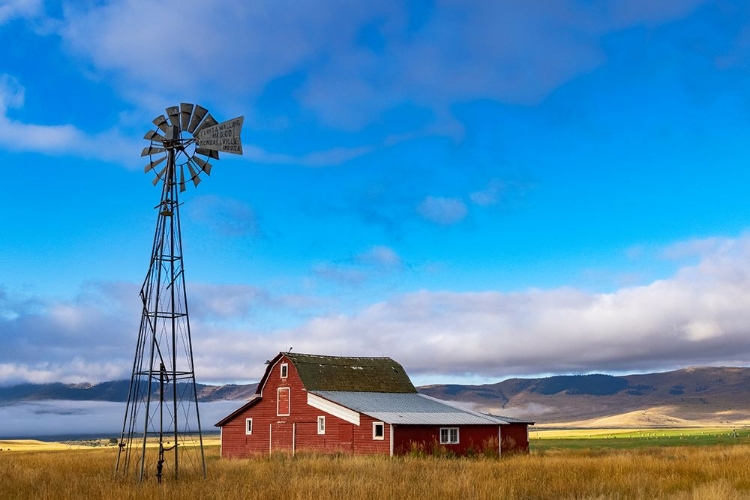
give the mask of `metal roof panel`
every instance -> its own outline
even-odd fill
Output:
[[[382,393],[336,391],[310,391],[315,394],[345,407],[391,424],[426,425],[499,425],[507,422],[499,418],[459,407],[421,394]]]

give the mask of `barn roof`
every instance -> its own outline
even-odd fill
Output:
[[[278,354],[287,357],[294,365],[305,388],[309,391],[337,391],[387,393],[418,393],[401,365],[388,357],[345,357],[313,355],[287,352]]]
[[[502,425],[512,423],[529,423],[517,420],[485,414],[457,406],[422,394],[410,393],[372,393],[337,391],[315,391],[314,394],[345,407],[389,424],[416,425]]]

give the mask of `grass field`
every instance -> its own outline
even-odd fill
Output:
[[[743,444],[750,445],[750,429],[745,428],[717,427],[707,428],[674,428],[650,429],[570,429],[530,431],[530,446],[532,451],[546,451],[556,449],[627,449],[669,446],[673,447],[684,446],[732,445]]]
[[[25,443],[26,448],[7,451],[12,442],[0,441],[0,498],[23,499],[144,499],[148,498],[213,499],[360,499],[387,498],[437,500],[444,499],[607,499],[728,500],[750,498],[750,438],[743,432],[738,438],[715,436],[716,442],[701,441],[706,430],[656,431],[666,433],[651,440],[632,431],[543,431],[537,440],[532,432],[532,454],[495,459],[457,459],[401,457],[299,456],[293,458],[281,455],[247,460],[221,460],[217,445],[207,445],[208,478],[195,474],[157,484],[152,477],[138,486],[132,478],[113,478],[113,471],[117,450],[106,443],[84,446],[80,449],[47,447],[42,443]],[[619,447],[625,441],[650,444]],[[677,443],[694,438],[690,446]]]

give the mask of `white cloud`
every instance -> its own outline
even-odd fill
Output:
[[[676,243],[665,248],[662,253],[666,259],[675,260],[698,257],[704,254],[718,250],[725,245],[732,245],[733,241],[725,238],[711,237],[710,238],[692,239]]]
[[[362,128],[399,104],[409,103],[430,108],[447,123],[451,121],[450,104],[484,98],[513,103],[534,104],[564,83],[605,62],[600,40],[609,33],[636,25],[655,26],[692,13],[700,1],[637,2],[605,1],[594,7],[571,0],[552,2],[499,2],[447,0],[436,2],[419,29],[413,30],[414,20],[405,5],[377,2],[297,1],[292,9],[284,2],[227,0],[221,2],[120,0],[84,8],[68,6],[61,35],[70,49],[91,62],[102,73],[115,75],[122,92],[134,101],[150,108],[177,95],[212,95],[215,102],[231,108],[240,98],[256,98],[277,78],[295,74],[304,75],[292,96],[324,124],[350,130]],[[361,43],[364,31],[380,41],[373,47]]]
[[[140,149],[139,145],[123,137],[114,129],[94,135],[88,135],[71,124],[53,125],[42,125],[19,122],[8,118],[8,109],[22,107],[24,103],[25,90],[18,80],[8,74],[0,74],[0,146],[10,151],[29,151],[55,155],[74,154],[82,157],[113,161],[132,155],[133,151]]]
[[[338,355],[389,356],[401,362],[412,375],[423,380],[459,379],[462,375],[491,378],[544,373],[571,373],[660,370],[691,365],[745,365],[750,363],[750,348],[747,341],[750,313],[750,235],[726,240],[702,254],[698,263],[681,267],[673,276],[642,286],[624,287],[612,293],[590,293],[571,288],[526,290],[513,293],[487,292],[420,291],[394,296],[350,314],[318,315],[296,327],[264,329],[254,318],[259,309],[273,310],[279,314],[308,318],[316,303],[283,298],[248,286],[194,285],[192,324],[197,376],[202,381],[254,381],[262,374],[264,360],[283,350]],[[89,284],[75,300],[63,302],[14,297],[12,293],[0,290],[0,335],[5,349],[0,353],[0,383],[23,381],[91,381],[128,376],[140,313],[136,284]],[[376,247],[366,252],[390,262],[396,262],[389,249]],[[342,296],[339,306],[349,300]]]
[[[461,221],[466,217],[468,211],[464,203],[460,199],[436,197],[429,196],[420,203],[417,208],[418,213],[427,220],[440,224],[447,225],[454,224]]]
[[[463,373],[496,377],[522,374],[654,370],[690,365],[713,364],[747,364],[750,360],[750,348],[746,348],[747,326],[750,322],[750,265],[750,238],[743,237],[703,255],[699,264],[683,268],[671,278],[657,281],[645,286],[627,287],[610,294],[592,294],[573,289],[535,290],[513,293],[486,292],[468,293],[423,291],[394,297],[385,302],[374,304],[351,316],[339,315],[318,318],[297,329],[274,333],[281,343],[292,343],[298,351],[366,355],[388,355],[402,362],[411,373],[447,375]]]
[[[42,0],[4,0],[2,5],[0,5],[0,26],[9,22],[17,18],[32,18],[42,13]]]
[[[84,9],[71,7],[66,14],[67,24],[61,34],[72,49],[88,58],[101,70],[124,76],[129,83],[141,85],[137,91],[162,97],[173,92],[188,94],[210,91],[228,93],[228,97],[244,94],[257,95],[271,79],[299,70],[315,59],[320,52],[337,44],[360,24],[374,10],[366,5],[355,6],[348,2],[330,1],[322,8],[318,2],[304,1],[295,3],[293,8],[278,2],[249,2],[229,0],[218,3],[170,0],[155,3],[145,0],[120,0]],[[144,102],[134,94],[136,102]]]

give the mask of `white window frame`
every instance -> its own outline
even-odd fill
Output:
[[[277,390],[277,416],[287,416],[291,415],[291,389],[288,387],[278,387]],[[288,391],[288,413],[281,413],[280,402],[280,395],[282,391]]]
[[[439,430],[439,440],[440,444],[459,444],[460,440],[459,429],[458,427],[441,427]],[[445,437],[443,436],[445,432]]]
[[[321,435],[326,433],[325,432],[325,416],[318,416],[317,419],[317,434]]]
[[[385,438],[385,426],[383,422],[373,422],[373,440],[384,440]],[[378,426],[381,429],[380,436],[377,435],[377,430]]]
[[[253,427],[253,419],[251,418],[246,418],[245,434],[248,435],[252,435]]]
[[[280,373],[281,379],[286,379],[288,376],[288,363],[282,363],[280,366]]]

